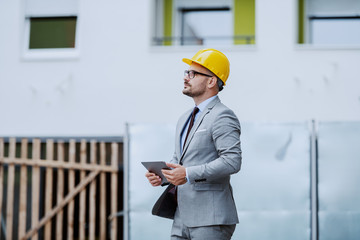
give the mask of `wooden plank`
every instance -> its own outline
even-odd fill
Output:
[[[38,224],[39,218],[39,203],[40,183],[40,169],[38,166],[34,166],[32,170],[32,226],[36,226]],[[35,161],[40,159],[40,151],[41,146],[40,139],[33,139],[32,157]],[[36,240],[38,238],[37,234],[33,234],[32,240]]]
[[[108,165],[104,166],[99,165],[89,164],[72,163],[66,162],[60,163],[57,161],[51,160],[47,160],[45,161],[40,159],[31,161],[25,158],[17,158],[13,159],[6,157],[3,158],[3,163],[7,164],[24,165],[31,166],[46,167],[57,168],[66,169],[81,170],[92,171],[99,170],[107,172],[116,172],[119,170],[118,169]]]
[[[118,176],[117,172],[112,172],[111,175],[111,213],[113,214],[117,213],[118,209],[117,206]],[[111,154],[111,163],[112,167],[118,169],[118,144],[114,142],[111,146],[112,151]],[[111,239],[117,239],[117,217],[116,217],[112,219],[111,224]]]
[[[46,178],[45,199],[45,215],[49,212],[50,212],[52,208],[53,184],[53,169],[49,167],[46,170]],[[52,160],[54,157],[54,142],[51,138],[46,141],[46,160]],[[50,221],[45,225],[44,232],[44,239],[51,239],[51,221]]]
[[[3,138],[0,138],[0,236],[1,236],[2,228],[1,226],[3,225],[2,223],[2,219],[1,215],[2,211],[3,193],[3,188],[4,190],[3,184],[4,170],[3,166],[4,154],[4,142]]]
[[[10,164],[9,166],[8,164],[8,174],[7,181],[8,185],[7,190],[7,197],[6,226],[6,235],[8,239],[12,239],[13,233],[12,228],[13,230],[13,213],[14,205],[13,207],[14,199],[14,186],[15,172],[15,168],[14,164]],[[11,158],[15,159],[16,149],[16,139],[14,138],[10,138],[9,147],[9,158]]]
[[[74,202],[72,199],[69,203],[68,208],[68,238],[66,239],[73,239],[74,229]],[[69,152],[69,162],[71,163],[75,163],[76,145],[75,140],[71,139],[70,141]],[[69,170],[69,192],[71,192],[74,190],[75,184],[75,174],[74,170]]]
[[[94,181],[90,184],[89,201],[89,208],[90,206],[89,213],[89,240],[95,240],[95,232],[96,212],[96,182]],[[95,165],[96,163],[96,141],[94,140],[92,140],[90,144],[90,163]]]
[[[26,215],[27,201],[26,203],[27,197],[27,187],[28,183],[27,172],[27,166],[25,165],[21,165],[20,172],[20,180],[19,205],[19,230],[18,230],[20,238],[25,235],[26,231]],[[28,139],[24,138],[21,141],[21,158],[27,158],[28,154]]]
[[[60,212],[61,212],[64,207],[65,206],[81,191],[91,182],[93,182],[96,177],[99,173],[101,171],[97,170],[99,171],[93,171],[77,185],[75,189],[71,192],[60,202],[58,202],[56,206],[44,217],[40,220],[39,224],[30,229],[22,239],[24,240],[29,238],[31,237],[45,224],[53,217]]]
[[[64,189],[64,171],[62,168],[58,168],[57,173],[58,171],[57,178],[57,203],[59,203],[63,201]],[[56,224],[56,238],[57,240],[61,240],[63,239],[62,235],[63,229],[63,210],[61,210],[57,213]],[[59,141],[57,145],[58,147],[58,162],[60,163],[64,163],[64,143],[63,141]]]
[[[100,238],[101,240],[105,240],[106,238],[106,228],[107,224],[106,213],[106,173],[102,172],[100,176]],[[105,143],[101,141],[100,146],[100,165],[106,165],[106,152]]]
[[[86,204],[86,189],[84,189],[80,192],[79,203],[80,207],[79,212],[79,238],[80,240],[84,240],[85,238],[85,224]],[[86,162],[87,155],[86,150],[86,140],[81,140],[80,149],[80,163],[85,166]],[[80,173],[80,181],[85,178],[86,174],[85,170],[81,170]]]

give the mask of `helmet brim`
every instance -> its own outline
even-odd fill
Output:
[[[191,65],[193,61],[192,60],[187,58],[183,58],[182,61],[187,64],[190,65]]]

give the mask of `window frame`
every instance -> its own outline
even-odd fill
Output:
[[[176,25],[179,25],[175,28],[178,29],[178,30],[176,34],[173,35],[178,36],[179,39],[175,39],[175,42],[177,42],[179,46],[189,46],[185,44],[184,43],[186,36],[184,36],[184,27],[185,15],[186,13],[195,12],[210,12],[225,11],[229,11],[233,19],[234,18],[233,13],[231,7],[202,7],[196,8],[198,7],[181,7],[176,10],[177,12],[177,17],[178,21],[176,21]],[[191,46],[205,46],[203,45],[196,45],[188,44]],[[228,36],[232,38],[235,36]],[[233,25],[232,28],[233,30]]]
[[[356,15],[352,16],[308,16],[308,22],[309,30],[308,39],[309,44],[315,44],[313,43],[314,39],[314,33],[313,29],[315,21],[318,20],[342,20],[355,19],[360,21],[360,16]],[[341,43],[343,44],[335,44],[338,45],[353,45],[351,44]],[[354,45],[360,45],[360,42]],[[330,45],[328,44],[323,44],[326,45]],[[323,45],[322,43],[321,45]]]
[[[31,15],[25,16],[24,29],[25,29],[24,34],[24,38],[22,58],[24,60],[35,60],[58,59],[77,59],[79,56],[79,17],[77,14],[65,15],[58,14],[54,15]],[[58,18],[61,17],[76,17],[75,36],[75,48],[50,48],[30,49],[30,36],[31,18]]]
[[[352,50],[350,49],[359,50],[360,48],[360,44],[335,43],[331,44],[317,44],[312,43],[312,25],[311,21],[315,19],[339,19],[360,18],[358,14],[351,14],[349,10],[349,14],[344,13],[344,11],[340,12],[331,12],[325,13],[321,12],[315,13],[309,9],[309,0],[297,0],[297,13],[295,17],[297,18],[295,29],[296,34],[295,41],[295,49],[307,49],[311,50],[315,49],[324,50],[337,50],[335,49],[343,50]]]
[[[173,50],[190,49],[188,50],[198,49],[199,47],[204,45],[180,45],[182,13],[182,11],[189,9],[219,9],[228,8],[233,19],[233,25],[232,44],[228,45],[220,44],[214,44],[211,46],[217,48],[219,47],[224,50],[248,50],[252,51],[257,49],[256,37],[257,33],[256,22],[256,0],[253,1],[253,17],[254,17],[252,25],[253,31],[253,38],[249,41],[251,42],[246,44],[240,43],[236,43],[237,39],[235,37],[236,30],[235,22],[235,4],[234,0],[231,0],[226,3],[215,0],[208,0],[205,5],[201,2],[196,3],[195,1],[185,0],[179,5],[179,1],[172,0],[172,13],[171,20],[172,24],[170,44],[164,44],[166,36],[164,34],[164,11],[163,13],[164,0],[152,0],[152,30],[149,34],[150,44],[150,48],[156,51],[169,48],[173,48]],[[203,4],[203,6],[199,5]]]

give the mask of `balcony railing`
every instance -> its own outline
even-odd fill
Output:
[[[206,45],[210,43],[213,44],[234,45],[238,45],[242,44],[247,45],[255,44],[255,36],[253,35],[236,35],[232,36],[216,36],[194,37],[187,37],[183,36],[177,37],[155,37],[151,40],[153,40],[153,45],[157,46],[170,45]]]

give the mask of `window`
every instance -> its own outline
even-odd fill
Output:
[[[311,36],[310,43],[317,44],[360,44],[360,17],[356,16],[357,17],[311,17],[310,22]]]
[[[222,45],[251,44],[255,44],[255,0],[225,0],[221,1],[209,0],[155,0],[155,24],[152,44],[155,45]]]
[[[298,0],[298,13],[299,17],[298,26],[298,43],[302,44],[304,43],[318,45],[356,45],[360,44],[360,0],[354,0]]]
[[[224,9],[184,9],[181,11],[182,19],[181,30],[180,37],[181,45],[206,45],[214,43],[218,43],[231,44],[231,38],[228,37],[232,35],[232,16],[229,8]]]
[[[54,0],[50,1],[46,0],[29,0],[24,1],[25,19],[25,34],[23,55],[24,59],[37,60],[35,59],[72,58],[78,56],[77,36],[78,20],[78,0]]]
[[[30,28],[29,45],[29,49],[52,48],[75,48],[75,43],[76,17],[46,17],[42,18],[40,17],[38,18],[30,18]]]

